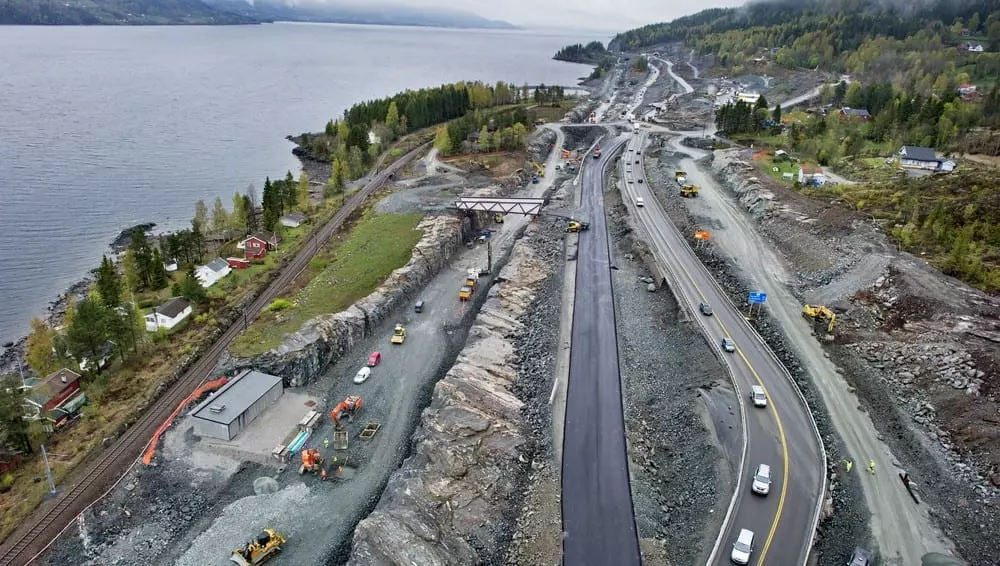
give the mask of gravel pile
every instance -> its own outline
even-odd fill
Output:
[[[656,287],[641,260],[647,252],[633,241],[618,193],[608,193],[607,198],[613,245],[615,305],[626,422],[633,473],[632,488],[636,519],[646,564],[703,564],[721,525],[734,487],[726,456],[718,445],[715,431],[706,428],[704,391],[712,389],[724,390],[735,405],[727,374],[700,332],[680,320],[682,315],[672,295],[664,289],[650,294],[648,286]],[[669,562],[657,557],[669,555]]]
[[[842,566],[843,557],[850,555],[857,541],[871,539],[869,525],[870,517],[857,474],[842,475],[838,465],[843,459],[843,445],[829,421],[824,404],[814,389],[808,376],[796,359],[788,345],[779,326],[769,319],[765,309],[754,326],[788,370],[802,391],[819,429],[827,451],[829,484],[828,495],[814,548],[818,566]],[[740,307],[746,306],[745,299],[750,289],[736,274],[737,270],[731,263],[716,255],[711,247],[691,247],[729,295],[734,304]],[[665,210],[682,233],[693,233],[697,224],[679,199],[667,197],[664,187],[670,186],[662,176],[658,181],[650,185]]]

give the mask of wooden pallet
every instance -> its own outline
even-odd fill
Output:
[[[333,446],[335,450],[346,450],[349,444],[348,431],[344,430],[335,430],[333,434]]]
[[[359,436],[360,440],[371,440],[381,427],[380,423],[369,422],[361,432]]]

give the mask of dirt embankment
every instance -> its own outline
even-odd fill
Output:
[[[554,260],[562,250],[560,223],[548,222],[529,227],[524,239],[518,242],[470,331],[468,342],[454,366],[437,385],[414,438],[413,453],[392,476],[374,512],[357,526],[349,565],[446,565],[502,563],[513,536],[520,499],[532,474],[545,468],[545,436],[550,428],[539,407],[544,405],[552,371],[543,371],[552,360],[553,334],[534,321],[555,306],[557,317],[559,300],[536,301],[536,295],[550,277]]]
[[[416,227],[425,233],[415,247],[410,262],[395,271],[370,295],[341,312],[320,316],[306,322],[299,331],[288,335],[277,349],[252,358],[234,358],[227,355],[217,365],[215,374],[231,374],[238,370],[251,368],[284,377],[291,386],[303,386],[315,380],[329,364],[337,361],[349,351],[354,343],[368,336],[398,307],[408,301],[447,263],[463,242],[463,223],[459,218],[450,216],[428,216]]]
[[[916,257],[896,251],[878,227],[865,218],[831,203],[808,198],[758,173],[759,190],[745,188],[751,183],[734,172],[746,166],[731,158],[739,152],[716,152],[713,164],[718,179],[754,213],[759,229],[793,269],[792,288],[803,302],[828,305],[838,312],[836,338],[826,346],[828,355],[839,367],[902,467],[920,484],[921,497],[929,504],[944,533],[957,543],[959,551],[972,564],[1000,563],[1000,551],[990,541],[1000,534],[1000,525],[982,518],[993,513],[1000,496],[1000,404],[997,399],[1000,382],[1000,301],[941,274]],[[760,204],[765,191],[772,195],[766,211]]]

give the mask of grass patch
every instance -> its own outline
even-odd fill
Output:
[[[537,120],[543,120],[547,122],[552,122],[561,120],[566,114],[570,110],[575,106],[577,100],[563,100],[555,106],[550,105],[538,106],[532,108],[528,111],[529,119],[532,123]],[[525,125],[530,127],[530,124]]]
[[[375,290],[392,271],[406,264],[410,259],[413,248],[423,234],[415,228],[423,216],[418,214],[400,215],[387,214],[376,215],[369,211],[333,250],[328,265],[294,296],[288,298],[292,306],[279,311],[271,310],[261,315],[233,344],[231,349],[234,355],[244,357],[256,355],[277,347],[285,335],[299,330],[304,322],[321,314],[340,312]]]

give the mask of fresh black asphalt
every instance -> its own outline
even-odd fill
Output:
[[[562,474],[563,564],[567,566],[639,566],[641,562],[631,496],[621,391],[608,235],[603,204],[603,170],[624,139],[603,142],[603,157],[596,160],[588,157],[581,176],[582,194],[581,216],[590,222],[591,229],[579,235],[570,364],[564,428]]]

